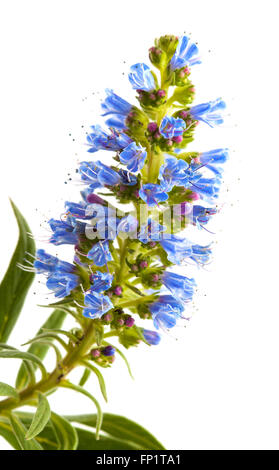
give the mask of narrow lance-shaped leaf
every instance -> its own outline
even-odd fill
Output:
[[[86,396],[93,401],[97,409],[96,430],[96,438],[98,441],[99,437],[99,433],[101,428],[103,418],[103,414],[100,406],[98,402],[95,397],[91,395],[88,391],[83,388],[68,381],[64,381],[60,383],[60,387],[68,388],[78,392]]]
[[[7,341],[15,325],[34,277],[34,273],[24,271],[18,267],[18,263],[23,264],[27,251],[31,255],[35,255],[35,244],[30,235],[30,228],[20,212],[13,202],[11,200],[11,204],[16,218],[19,230],[19,237],[17,245],[5,275],[0,285],[0,341],[5,342]]]
[[[99,370],[90,363],[87,361],[82,361],[82,365],[83,364],[91,371],[97,376],[102,394],[105,400],[106,402],[107,400],[107,395],[105,382],[103,376]]]
[[[36,336],[42,333],[43,328],[50,328],[48,329],[56,328],[60,328],[65,320],[66,312],[56,309],[50,316],[40,329],[38,331]],[[49,348],[48,344],[40,344],[36,343],[31,345],[28,350],[28,352],[33,354],[42,360],[43,360],[47,353]],[[21,366],[18,373],[16,381],[16,388],[20,389],[24,388],[28,382],[28,377],[24,369],[25,368]]]
[[[103,417],[102,430],[103,431],[115,438],[130,442],[142,449],[149,450],[163,450],[164,448],[160,442],[147,430],[135,422],[124,417],[108,413],[104,413]],[[97,424],[97,414],[88,414],[86,415],[77,415],[65,416],[70,421],[86,425],[95,428]]]
[[[51,414],[51,420],[56,438],[58,442],[58,450],[76,450],[78,443],[78,439],[77,432],[68,420],[60,416],[53,412]]]
[[[1,382],[0,383],[0,396],[4,396],[11,397],[18,399],[19,397],[19,395],[16,389],[9,385],[5,383]]]
[[[20,351],[16,350],[9,350],[7,351],[0,351],[0,358],[25,359],[24,360],[37,364],[41,371],[43,378],[47,378],[47,372],[43,364],[38,357],[30,353]]]
[[[38,398],[38,406],[29,429],[25,437],[28,441],[29,440],[37,436],[44,428],[49,420],[51,413],[50,407],[48,401],[45,396],[41,393],[39,393]]]
[[[10,416],[10,423],[19,445],[22,450],[43,450],[43,449],[38,442],[34,439],[27,441],[25,437],[27,431],[26,428],[20,420],[15,415],[11,413]]]

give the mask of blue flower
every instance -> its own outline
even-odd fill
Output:
[[[171,70],[175,70],[180,69],[188,65],[191,66],[201,63],[200,58],[196,57],[198,53],[198,48],[195,44],[190,42],[190,40],[187,36],[179,37],[179,41],[175,53],[172,58],[170,62],[170,66]]]
[[[220,97],[214,101],[207,102],[190,108],[190,113],[193,119],[207,123],[211,127],[218,125],[223,123],[223,119],[219,111],[222,111],[226,106],[224,101]]]
[[[181,302],[171,295],[161,295],[155,302],[149,305],[149,309],[152,315],[153,322],[156,329],[168,329],[174,327],[178,318],[181,318],[184,310],[184,306]]]
[[[147,153],[145,149],[140,145],[138,145],[134,142],[133,142],[127,146],[119,155],[121,163],[125,165],[127,165],[128,170],[131,171],[138,171],[142,169],[147,156]]]
[[[123,232],[126,233],[135,233],[137,228],[138,222],[136,218],[131,215],[129,215],[127,216],[122,218],[119,222],[117,226],[117,233]]]
[[[90,187],[92,190],[106,185],[113,186],[119,184],[121,179],[118,173],[107,166],[101,163],[100,161],[94,162],[87,161],[80,164],[79,171],[82,180],[88,184],[90,184]]]
[[[86,317],[96,319],[94,318],[99,318],[108,311],[112,309],[113,305],[108,296],[105,296],[96,292],[91,292],[93,293],[86,294],[84,300],[84,302],[86,306],[83,311],[83,315]]]
[[[150,218],[149,218],[147,223],[142,226],[141,227],[139,235],[138,234],[138,239],[143,243],[147,243],[151,241],[157,241],[162,239],[162,232],[166,230],[166,228],[154,220]]]
[[[177,137],[183,134],[184,131],[186,127],[185,121],[183,119],[177,118],[170,116],[165,116],[162,121],[159,129],[162,136],[166,138],[166,139],[170,139],[173,137]]]
[[[85,224],[81,222],[76,221],[73,217],[67,217],[66,221],[51,219],[48,222],[53,233],[49,241],[55,245],[67,244],[71,244],[76,245],[79,241],[80,235],[84,233],[85,228]]]
[[[143,335],[146,341],[151,345],[158,345],[161,339],[161,336],[155,331],[143,329],[142,332]]]
[[[178,159],[173,156],[166,156],[164,165],[160,168],[159,177],[161,181],[161,185],[166,191],[170,191],[174,186],[182,186],[187,187],[189,184],[189,179],[192,175],[192,173],[189,169],[189,165],[184,160]]]
[[[34,262],[34,266],[37,272],[37,273],[42,274],[42,273],[46,274],[50,274],[54,272],[57,264],[59,260],[58,258],[47,253],[43,249],[39,249],[36,253],[36,259]]]
[[[101,106],[104,111],[103,117],[104,116],[112,115],[112,117],[105,122],[109,127],[113,127],[117,129],[123,129],[126,127],[125,122],[126,118],[133,107],[126,101],[113,92],[114,91],[110,89],[106,89],[107,96],[105,100]]]
[[[112,284],[113,277],[111,274],[107,273],[103,273],[99,271],[96,271],[90,275],[91,288],[90,289],[91,292],[97,292],[99,293],[104,291],[110,288]]]
[[[199,265],[203,265],[208,264],[211,258],[212,251],[210,247],[210,245],[204,246],[202,246],[197,244],[192,246],[192,253],[190,257],[193,261]]]
[[[161,280],[165,287],[169,289],[175,297],[175,298],[179,298],[182,302],[187,302],[191,301],[194,293],[194,288],[196,285],[195,280],[169,271],[165,271],[162,276]]]
[[[146,91],[150,91],[155,89],[156,87],[155,81],[150,69],[146,64],[142,63],[137,63],[130,68],[130,72],[128,76],[130,82],[133,88],[133,89]]]
[[[137,184],[137,176],[124,169],[120,169],[118,173],[120,178],[120,183],[123,185],[129,186],[133,186]]]
[[[159,242],[167,254],[168,260],[175,264],[179,264],[186,258],[192,255],[192,245],[187,239],[183,239],[177,236],[172,234],[168,234],[168,238],[164,238]]]
[[[87,145],[91,148],[87,151],[92,153],[101,150],[111,150],[116,151],[121,150],[127,146],[132,140],[125,133],[117,131],[116,129],[110,129],[111,133],[105,131],[98,125],[94,126],[91,126],[92,131],[87,137]]]
[[[96,243],[95,243],[87,255],[88,258],[93,261],[96,266],[104,266],[108,261],[112,261],[112,256],[109,250],[109,245],[108,241],[100,241]]]
[[[158,203],[166,201],[168,199],[168,195],[165,191],[160,185],[154,184],[146,184],[142,186],[143,187],[139,190],[139,194],[142,200],[147,203],[148,206],[152,207],[154,206],[158,206]]]
[[[198,229],[200,229],[210,221],[211,217],[217,213],[217,209],[215,208],[208,208],[198,205],[194,205],[192,211],[192,221],[193,225],[197,226]]]
[[[192,185],[191,189],[197,193],[205,200],[209,203],[214,203],[214,202],[218,197],[220,189],[221,181],[219,177],[215,177],[217,178],[200,178],[196,183]],[[191,182],[192,184],[192,179]]]
[[[216,149],[210,151],[201,153],[197,159],[195,159],[199,161],[195,163],[199,163],[203,166],[206,166],[206,168],[213,172],[216,176],[221,176],[223,171],[220,166],[221,165],[227,161],[228,157],[228,149]]]
[[[46,285],[50,290],[54,292],[55,297],[62,298],[68,296],[74,288],[75,289],[79,284],[79,277],[75,274],[59,272],[56,272],[47,280]]]

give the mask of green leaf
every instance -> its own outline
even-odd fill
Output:
[[[18,399],[19,397],[19,395],[16,389],[9,385],[5,383],[1,382],[0,383],[0,396],[4,396],[11,397]]]
[[[6,342],[15,325],[24,303],[26,296],[34,277],[34,273],[25,271],[18,267],[18,263],[23,264],[27,252],[34,256],[36,250],[34,241],[30,236],[30,229],[27,223],[13,202],[11,200],[11,203],[17,222],[19,230],[19,236],[17,245],[5,275],[0,285],[0,296],[1,300],[0,309],[0,341]]]
[[[21,450],[21,448],[19,445],[17,440],[9,423],[1,422],[0,423],[0,435],[16,450]]]
[[[36,381],[35,373],[33,365],[31,362],[24,360],[23,361],[23,367],[24,367],[26,371],[26,375],[28,382],[26,383],[34,384]],[[4,343],[0,343],[0,349],[16,351],[16,348],[15,348]]]
[[[36,336],[42,333],[42,328],[59,328],[63,323],[66,316],[66,312],[56,309],[50,316],[40,329],[38,331]],[[33,354],[38,357],[42,360],[44,359],[48,351],[50,346],[46,344],[40,344],[36,343],[31,345],[28,350],[28,352]],[[16,381],[16,388],[20,389],[24,388],[27,384],[28,378],[24,369],[25,368],[21,366],[18,373]]]
[[[88,391],[83,388],[68,381],[65,381],[60,383],[60,387],[68,388],[78,392],[86,396],[93,401],[97,409],[97,415],[93,415],[96,416],[96,427],[95,425],[96,431],[96,437],[97,441],[99,438],[99,434],[101,427],[103,418],[103,414],[100,406],[98,402],[95,397],[91,395]]]
[[[51,415],[51,420],[53,427],[54,433],[57,439],[58,443],[58,450],[76,450],[78,443],[78,438],[77,433],[75,429],[68,420],[52,412]]]
[[[37,436],[44,428],[49,420],[51,413],[50,407],[48,401],[45,396],[41,393],[39,393],[38,404],[38,406],[29,429],[25,437],[28,441],[29,440]]]
[[[27,441],[25,437],[27,430],[23,423],[19,420],[17,416],[11,413],[9,418],[10,418],[11,427],[12,427],[14,433],[19,445],[22,450],[43,450],[43,449],[40,445],[35,439],[31,439]]]
[[[100,435],[99,441],[96,439],[94,434],[86,430],[76,427],[76,431],[78,435],[79,444],[78,445],[77,450],[138,450],[139,448],[135,446],[130,443],[109,437]]]
[[[27,361],[31,361],[33,363],[38,364],[36,365],[40,368],[42,375],[42,377],[45,378],[47,377],[47,372],[43,364],[38,357],[30,353],[17,350],[9,350],[5,351],[0,351],[0,358],[8,358],[23,359]]]
[[[105,382],[103,376],[99,370],[90,363],[87,361],[82,361],[82,363],[96,375],[98,379],[100,388],[103,396],[106,402],[108,401],[107,399],[107,395]]]
[[[124,417],[108,413],[104,413],[103,417],[102,430],[114,438],[126,441],[144,450],[164,450],[164,448],[160,442],[147,430],[138,424]],[[69,421],[89,426],[95,428],[97,423],[97,415],[91,414],[85,415],[77,415],[65,416]]]
[[[30,344],[31,344],[39,339],[54,339],[58,341],[63,347],[66,351],[68,351],[68,347],[66,343],[60,338],[58,334],[50,331],[51,332],[43,333],[41,334],[23,344],[23,346]]]
[[[91,372],[88,368],[85,368],[85,369],[81,378],[79,382],[79,386],[84,386],[88,379],[89,379]]]

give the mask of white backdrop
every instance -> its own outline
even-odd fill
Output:
[[[211,130],[200,124],[193,149],[204,150],[228,145],[232,156],[226,167],[224,188],[220,203],[221,210],[210,228],[215,232],[214,260],[209,270],[197,272],[198,289],[193,310],[194,314],[186,329],[179,327],[157,347],[150,348],[143,346],[127,352],[135,378],[132,382],[120,358],[104,375],[108,383],[109,401],[103,410],[125,415],[147,427],[170,449],[240,449],[279,448],[278,429],[279,416],[278,399],[279,388],[278,371],[279,344],[278,339],[277,263],[278,259],[277,181],[278,167],[278,34],[276,1],[235,1],[207,0],[146,1],[26,0],[5,0],[0,6],[1,74],[0,101],[1,125],[1,176],[0,192],[1,216],[0,275],[4,274],[16,243],[17,229],[8,200],[9,195],[23,212],[36,236],[44,238],[43,222],[62,213],[64,200],[78,200],[79,186],[65,183],[68,173],[73,175],[78,160],[86,159],[85,128],[97,122],[100,102],[105,87],[110,87],[131,102],[134,98],[127,79],[129,65],[147,60],[147,50],[158,35],[191,33],[193,39],[198,41],[203,61],[193,72],[197,93],[196,103],[223,96],[229,106],[226,123],[222,128]],[[46,302],[47,288],[34,283],[23,312],[9,342],[17,346],[33,336],[49,312],[35,305]],[[91,405],[86,398],[73,395],[71,391],[64,391],[50,398],[53,409],[60,412],[90,412]],[[17,362],[0,360],[0,379],[12,383],[18,366]],[[101,400],[94,378],[90,381],[90,388]],[[0,448],[5,449],[9,446],[0,438]],[[213,239],[209,234],[196,234],[208,240]]]

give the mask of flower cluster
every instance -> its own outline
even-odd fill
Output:
[[[98,159],[81,161],[77,172],[83,186],[79,202],[66,202],[64,216],[58,220],[50,219],[49,224],[52,233],[49,242],[55,245],[73,244],[73,262],[69,263],[58,259],[42,250],[38,250],[34,266],[37,272],[46,275],[46,284],[61,303],[76,309],[78,315],[85,317],[87,322],[95,322],[98,339],[91,352],[91,360],[105,367],[111,365],[117,348],[101,339],[115,335],[124,347],[136,346],[141,341],[154,345],[159,343],[161,336],[160,332],[174,327],[179,319],[185,318],[185,308],[191,302],[196,285],[195,280],[173,271],[172,267],[187,262],[203,266],[210,261],[211,245],[202,246],[177,233],[190,224],[203,230],[216,212],[216,203],[222,179],[222,166],[228,157],[227,149],[217,149],[204,152],[186,152],[186,145],[192,141],[197,123],[202,122],[212,127],[223,123],[222,113],[225,104],[221,98],[192,106],[196,90],[190,80],[191,68],[200,62],[197,46],[188,37],[162,36],[149,51],[150,62],[160,71],[160,82],[155,72],[146,63],[137,63],[131,67],[128,79],[137,94],[138,106],[131,104],[108,88],[101,107],[107,129],[94,124],[87,136],[88,153],[92,154],[100,150],[110,151],[116,163],[111,166]],[[165,214],[172,207],[170,223],[165,221]],[[119,210],[119,204],[129,204],[129,210]],[[153,322],[154,329],[140,327],[145,320],[147,326]]]

